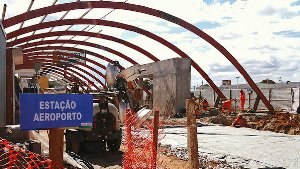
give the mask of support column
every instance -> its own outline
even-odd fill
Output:
[[[13,50],[12,48],[8,48],[7,50],[6,48],[6,123],[7,125],[11,125],[15,124],[15,106],[14,89],[14,85],[15,87],[14,80],[14,67],[13,54]]]
[[[6,124],[6,41],[5,37],[4,30],[2,27],[1,20],[0,23],[0,126],[5,126]]]

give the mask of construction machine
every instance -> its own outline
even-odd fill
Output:
[[[109,63],[106,69],[106,83],[108,90],[103,91],[99,93],[93,93],[94,97],[93,110],[93,127],[91,130],[81,129],[70,129],[66,130],[65,139],[66,137],[66,147],[67,151],[71,151],[75,152],[84,151],[88,153],[96,153],[107,150],[111,151],[118,151],[121,145],[122,133],[121,126],[125,119],[125,114],[126,108],[131,108],[133,111],[138,112],[140,108],[138,104],[135,103],[130,92],[130,90],[127,86],[128,82],[133,82],[140,75],[141,71],[136,72],[129,70],[123,70],[121,73],[121,67],[117,61],[112,64]]]

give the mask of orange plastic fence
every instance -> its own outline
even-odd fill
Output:
[[[55,163],[48,159],[38,154],[36,154],[27,150],[26,148],[15,145],[12,143],[4,139],[0,138],[0,168],[3,169],[63,169],[64,167],[56,163]]]
[[[154,126],[153,128],[154,121],[148,122],[143,123],[142,127],[138,128],[134,128],[133,125],[133,121],[135,117],[135,113],[130,110],[127,110],[126,114],[125,129],[125,139],[124,144],[125,150],[123,160],[123,169],[155,169],[156,167],[156,158],[157,154],[154,143],[153,138],[153,134]]]

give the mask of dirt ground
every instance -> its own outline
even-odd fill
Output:
[[[91,162],[94,166],[95,169],[122,169],[122,158],[124,153],[123,152],[124,150],[122,146],[121,151],[113,153],[111,152],[105,152],[97,154],[81,154],[81,156],[85,158]],[[158,156],[157,165],[159,169],[177,169],[188,168],[188,163],[187,159],[180,159],[182,158],[176,156],[174,150],[172,153],[169,148],[163,147],[159,147],[159,152]],[[224,166],[227,166],[227,168],[230,168],[227,164],[214,161],[202,160],[200,158],[200,168],[207,169],[211,168],[211,169],[220,167],[221,164],[224,169]]]
[[[243,115],[247,120],[247,127],[259,130],[276,132],[279,133],[283,133],[291,135],[300,135],[300,115],[281,112],[280,113],[270,114],[263,114],[255,113],[257,114],[249,113],[244,113]],[[230,126],[236,117],[237,116],[231,116],[217,115],[219,116],[205,117],[200,119],[197,121],[201,122],[217,124],[221,124],[226,126]]]

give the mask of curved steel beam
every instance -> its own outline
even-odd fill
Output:
[[[129,42],[115,37],[103,34],[91,32],[79,31],[59,31],[55,32],[51,32],[39,34],[37,34],[22,38],[7,43],[7,46],[13,47],[13,46],[26,42],[28,42],[33,39],[37,39],[55,36],[73,35],[73,36],[77,35],[78,36],[84,36],[98,38],[107,40],[122,44],[122,45],[126,46],[143,54],[153,61],[160,61],[159,59],[147,51],[141,48],[140,47]]]
[[[8,39],[15,37],[13,36],[18,36],[18,34],[24,34],[32,31],[46,28],[50,27],[66,25],[75,24],[94,24],[106,26],[109,26],[123,29],[133,31],[146,36],[164,45],[172,50],[179,55],[184,58],[190,58],[188,55],[171,43],[160,37],[150,32],[134,26],[116,22],[104,20],[84,19],[65,19],[67,20],[50,21],[52,22],[43,23],[27,27],[7,34]],[[192,65],[202,76],[209,84],[222,100],[226,100],[226,98],[224,95],[208,76],[200,67],[196,62],[191,59],[192,63]]]
[[[241,73],[245,79],[270,111],[274,111],[273,107],[246,71],[234,57],[223,46],[210,36],[195,26],[175,16],[169,14],[165,12],[139,5],[117,2],[102,1],[98,2],[92,1],[86,1],[84,2],[77,2],[57,5],[43,8],[24,13],[6,20],[4,20],[4,25],[6,28],[13,25],[23,21],[31,19],[39,16],[62,11],[78,9],[97,8],[108,8],[128,10],[146,14],[158,17],[166,20],[185,28],[190,31],[194,33],[209,43],[223,54],[237,69]]]
[[[30,57],[33,59],[35,59],[38,57],[36,56],[46,55],[52,55],[52,57],[45,57],[43,56],[43,58],[52,58],[54,60],[53,56],[56,55],[68,56],[69,57],[78,58],[73,54],[65,52],[51,51],[46,51],[42,52],[35,52],[24,54],[23,56],[27,58]],[[105,75],[94,68],[86,64],[80,62],[76,62],[76,64],[80,65],[89,69],[93,71],[104,78],[105,80]],[[102,65],[97,62],[88,58],[79,58],[81,59],[100,67],[99,65]],[[59,60],[69,61],[68,60],[67,58],[59,58]],[[101,84],[105,86],[102,82]]]
[[[30,64],[26,64],[16,65],[15,70],[24,69],[28,69],[30,67],[34,67],[34,64],[32,63]],[[84,78],[84,76],[75,72],[75,73],[73,71],[74,74],[71,74],[68,72],[65,73],[68,74],[73,77],[77,79],[83,83],[85,83],[77,77],[73,75],[75,74],[78,75],[80,77]],[[64,76],[64,74],[62,72],[65,70],[59,71],[56,70],[56,73],[61,75]],[[88,88],[91,90],[92,90],[90,87]],[[46,63],[50,63],[48,62],[43,62]],[[56,68],[61,68],[59,67],[58,67]]]
[[[44,40],[46,41],[41,41],[29,43],[19,46],[22,47],[24,49],[28,48],[30,46],[36,46],[47,43],[53,44],[56,43],[67,43],[76,44],[80,45],[93,47],[111,53],[120,57],[124,59],[134,65],[135,64],[137,64],[137,62],[125,55],[120,52],[117,51],[112,49],[105,46],[100,45],[88,42],[83,41],[71,40]],[[106,58],[106,61],[110,61],[105,57],[103,57],[103,59]]]
[[[89,72],[79,67],[73,66],[75,67],[71,67],[80,71],[81,71],[86,74],[92,78],[96,81],[100,83],[105,89],[107,88],[105,84],[104,84],[97,78]],[[102,76],[103,77],[104,75],[100,72],[94,68],[85,64],[81,63],[75,63],[78,64],[87,68],[94,71],[96,73]],[[39,56],[32,58],[35,60],[39,60],[37,61],[43,60],[47,59],[47,60],[47,61],[51,61],[46,58],[51,58],[53,59],[53,56],[52,57],[46,56],[37,57]],[[64,58],[60,58],[60,60],[63,60],[68,61],[68,59]],[[100,90],[100,88],[99,88],[94,84],[93,84],[96,89]],[[53,53],[54,52],[49,52],[49,54]],[[55,64],[54,60],[52,60],[53,64],[54,62]],[[64,52],[59,52],[62,53]],[[46,54],[48,53],[43,53]],[[68,66],[67,68],[69,68]]]
[[[70,86],[70,82],[69,81],[68,83],[66,78],[63,78],[59,77],[56,73],[55,75],[53,74],[48,74],[46,77],[50,79],[50,78],[56,81],[57,81],[63,85],[68,86]]]
[[[48,67],[54,66],[53,64],[53,60],[48,60],[48,59],[46,60],[42,58],[37,58],[37,60],[41,61],[45,61],[41,63],[43,63],[43,65],[42,68],[49,66]],[[25,69],[29,67],[33,67],[33,63],[26,63],[28,64],[24,63],[26,64],[18,65],[17,64],[16,69]],[[87,78],[83,78],[86,76],[80,73],[75,73],[82,78],[86,79]],[[55,67],[60,69],[60,72],[64,72],[64,69],[62,67],[56,66]],[[75,78],[79,79],[81,84],[85,84],[87,86],[84,82],[77,77]],[[94,76],[92,76],[93,79],[98,79]],[[77,67],[74,68],[76,69],[79,70],[77,69],[83,70]],[[44,63],[51,63],[47,65],[44,64]],[[63,77],[65,75],[61,73],[60,73]],[[106,88],[106,85],[102,86],[105,88]],[[90,84],[91,83],[93,82],[89,80]],[[93,90],[90,87],[88,88],[91,90]],[[94,87],[97,89],[97,88],[95,85]],[[52,57],[48,57],[46,58],[50,58]],[[85,90],[84,88],[81,89]],[[68,71],[67,73],[69,74]],[[72,75],[71,73],[70,75]]]
[[[79,76],[87,81],[92,84],[93,84],[94,87],[99,91],[100,91],[100,88],[93,83],[92,81],[85,77],[86,76],[82,74],[77,72],[78,71],[75,71],[71,69],[68,69],[66,70],[70,71],[75,74]],[[16,69],[21,69],[18,67],[22,67],[22,66],[26,67],[30,66],[32,67],[34,66],[33,62],[28,64],[17,65],[19,66],[17,67],[16,65]],[[93,76],[94,75],[92,75],[88,72],[78,67],[76,67],[76,69],[85,73],[86,74]],[[49,60],[41,59],[41,61],[45,60],[45,62],[48,62],[52,60]],[[95,80],[99,81],[98,79]],[[57,65],[56,67],[58,67]],[[43,66],[42,67],[43,69]]]
[[[30,59],[36,60],[41,59],[45,59],[47,58],[52,59],[53,63],[54,61],[53,55],[52,57],[46,56],[40,56],[44,54],[46,55],[49,54],[55,55],[53,54],[58,54],[66,56],[75,56],[69,53],[61,52],[35,52],[37,53],[32,53],[24,55],[24,56],[28,57],[31,56],[35,56]],[[84,64],[80,62],[78,62],[77,64],[82,66],[90,70],[91,70],[105,79],[105,75],[104,75],[100,72],[94,68],[86,64]],[[107,88],[105,84],[104,84],[97,78],[93,75],[91,76],[89,76],[99,82],[105,89]],[[90,62],[93,63],[95,62],[93,61],[87,58],[85,60]],[[68,61],[68,59],[66,58],[60,58],[60,60]],[[70,66],[77,69],[81,69],[79,67],[75,67],[75,65],[74,66]],[[99,64],[96,62],[95,61],[96,65]],[[38,57],[39,56],[41,57]]]
[[[28,49],[24,49],[23,52],[24,56],[25,55],[35,52],[46,51],[50,51],[55,52],[55,50],[69,51],[76,52],[84,52],[82,51],[86,52],[85,50],[77,48],[71,47],[59,46],[55,46],[39,47],[40,46]],[[93,65],[96,65],[101,68],[101,69],[106,70],[106,66],[101,64],[100,62],[96,62],[92,60],[93,62],[98,63]],[[97,57],[97,56],[98,55],[94,56]]]
[[[61,73],[61,71],[55,68],[60,68],[58,67],[54,67],[50,70],[47,70],[47,73],[41,73],[43,74],[47,75],[46,76],[50,74],[48,73],[53,73],[57,74],[57,76],[61,78],[63,78],[61,77],[65,78],[69,80],[74,82],[71,83],[75,83],[79,84],[80,88],[84,91],[87,90],[82,86],[86,86],[91,90],[92,90],[86,83],[79,78],[68,72],[66,72],[66,75],[70,75],[70,77],[67,76],[66,78],[65,74]],[[58,76],[58,75],[60,75],[63,77]],[[72,80],[71,78],[72,76]]]
[[[53,66],[43,67],[41,68],[43,68],[43,72],[41,72],[45,74],[52,72],[56,71],[54,72],[58,73],[59,71],[58,67],[59,68],[60,67],[55,66],[51,65]],[[101,91],[97,86],[97,88],[95,87],[96,85],[90,80],[84,76],[80,76],[81,77],[85,79],[86,80],[96,88],[96,90],[100,92]],[[84,82],[85,81],[80,80],[80,84],[84,84],[89,90],[93,90],[89,85]],[[68,69],[66,70],[72,72],[72,74],[79,76],[79,74],[79,72],[71,69]],[[78,77],[74,76],[72,77],[77,77],[75,78],[79,79]],[[70,74],[71,75],[70,73],[66,72],[66,74]],[[86,90],[83,87],[81,88],[84,90]],[[58,69],[55,69],[56,68]]]
[[[49,72],[51,73],[44,75],[46,76],[50,76],[50,77],[52,76],[56,78],[58,79],[56,80],[65,80],[66,87],[67,86],[71,87],[71,85],[69,84],[78,83],[80,87],[84,92],[85,90],[82,85],[81,82],[83,81],[78,80],[78,78],[74,76],[73,75],[73,80],[68,77],[65,77],[64,75],[54,72]],[[62,75],[64,77],[62,77],[58,75]],[[55,73],[55,77],[54,75]],[[62,79],[59,79],[60,78]]]

